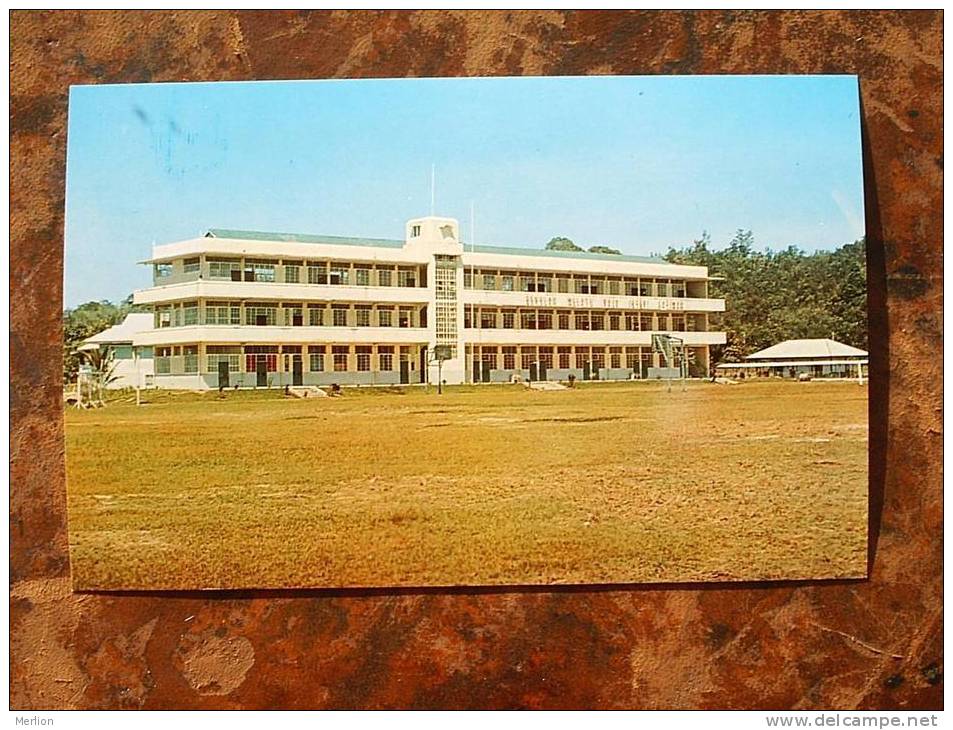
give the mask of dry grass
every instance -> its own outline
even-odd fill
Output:
[[[117,401],[98,411],[67,413],[70,539],[74,585],[80,589],[143,589],[643,582],[858,577],[865,574],[867,502],[867,389],[852,383],[749,383],[733,387],[693,382],[685,393],[656,383],[604,384],[562,392],[529,392],[518,386],[462,387],[439,396],[418,389],[350,392],[338,399],[293,400],[274,392],[215,394],[152,394],[149,406]]]

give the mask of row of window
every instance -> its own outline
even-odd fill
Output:
[[[514,370],[518,367],[527,371],[534,362],[545,368],[582,368],[588,365],[593,369],[604,368],[628,368],[637,370],[650,365],[654,359],[651,347],[629,346],[484,346],[471,347],[471,357],[476,361],[483,363],[490,369]],[[689,349],[687,354],[690,361],[694,360],[694,353]]]
[[[706,327],[705,315],[696,315],[638,312],[621,312],[597,310],[512,310],[488,308],[473,309],[467,306],[464,313],[464,328],[490,329],[570,330],[597,331],[605,330],[616,331],[622,330],[635,331],[703,331]]]
[[[335,285],[397,287],[410,287],[423,286],[425,282],[422,269],[416,266],[378,265],[330,262],[280,261],[249,259],[232,259],[206,258],[205,276],[212,280],[244,281],[273,283],[278,282]],[[154,278],[157,284],[176,275],[175,262],[162,262],[154,264]],[[183,274],[196,276],[190,278],[201,278],[203,271],[200,257],[184,258],[182,265]]]
[[[345,372],[349,371],[366,372],[394,372],[398,362],[414,363],[413,347],[407,346],[379,345],[323,345],[295,346],[218,346],[208,345],[206,349],[204,373],[219,373],[220,363],[225,363],[230,372],[256,372],[261,363],[267,372],[277,372],[281,364],[283,372],[293,372],[297,363],[301,363],[302,372],[306,363],[308,372]],[[183,374],[197,374],[201,370],[198,345],[157,347],[154,363],[156,374],[168,374],[172,372],[173,358],[181,360]]]
[[[350,262],[209,258],[205,262],[205,277],[214,280],[297,283],[349,286],[413,287],[426,285],[425,267],[378,264],[357,264]],[[683,298],[688,296],[688,283],[684,280],[656,277],[630,277],[595,274],[573,274],[542,272],[525,272],[464,268],[464,286],[481,290],[606,295],[650,296]],[[175,275],[175,266],[173,262],[154,263],[154,274],[157,284]],[[182,265],[183,273],[201,277],[203,273],[201,257],[184,258]],[[698,282],[692,296],[706,296],[704,282]]]
[[[464,268],[464,286],[481,290],[584,294],[671,297],[687,297],[687,281],[650,277],[628,277],[587,274],[556,274],[540,272],[522,273],[480,269],[473,270]]]
[[[269,326],[397,327],[404,328],[427,327],[427,308],[422,306],[352,305],[344,304],[282,305],[264,303],[244,306],[236,302],[209,302],[203,307],[194,302],[155,308],[155,328],[161,328],[196,325]]]

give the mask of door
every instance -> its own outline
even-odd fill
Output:
[[[589,362],[584,362],[582,366],[583,374],[583,380],[590,380],[592,375],[591,371],[591,367]]]
[[[472,379],[475,384],[481,382],[481,366],[482,364],[480,360],[474,360],[472,367]]]
[[[482,382],[486,383],[490,383],[490,374],[491,366],[490,362],[485,361],[481,363],[482,367]]]
[[[256,361],[256,383],[257,387],[267,387],[268,382],[267,377],[267,363],[264,356],[259,356]]]
[[[539,379],[538,366],[538,362],[531,362],[529,369],[529,381],[534,382]]]
[[[546,365],[540,362],[538,376],[539,374],[539,380],[543,381],[547,381],[547,370]]]
[[[218,361],[218,385],[220,389],[230,387],[229,363],[225,361]]]
[[[427,382],[426,378],[427,372],[427,348],[423,347],[420,351],[419,358],[419,382],[423,383]]]
[[[400,384],[409,384],[410,380],[410,371],[409,369],[410,365],[409,361],[403,360],[400,363]]]
[[[294,355],[292,363],[292,384],[295,386],[303,386],[303,363],[300,355]]]

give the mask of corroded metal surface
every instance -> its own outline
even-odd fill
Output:
[[[11,699],[14,708],[624,707],[777,708],[938,708],[941,701],[941,348],[942,17],[939,13],[855,12],[423,12],[14,12],[11,21],[12,286]],[[447,75],[726,73],[857,73],[862,77],[871,271],[872,370],[882,383],[871,390],[873,526],[880,531],[869,581],[836,584],[543,591],[316,592],[221,595],[76,595],[69,593],[62,442],[60,317],[67,91],[69,84],[188,80]]]

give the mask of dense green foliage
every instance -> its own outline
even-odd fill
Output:
[[[714,251],[707,233],[686,248],[669,250],[665,257],[669,262],[707,266],[711,276],[722,278],[711,282],[710,296],[726,299],[726,312],[712,323],[727,332],[727,344],[722,348],[712,348],[713,362],[739,360],[748,354],[788,339],[829,338],[867,350],[866,283],[866,264],[865,243],[863,239],[844,245],[833,251],[820,251],[808,254],[793,246],[780,251],[755,251],[753,234],[740,229],[726,248]]]
[[[601,253],[606,254],[621,255],[621,251],[612,248],[607,246],[601,245],[597,245],[589,247],[588,251],[592,253]]]
[[[71,382],[75,380],[79,365],[79,356],[76,349],[86,339],[122,321],[130,311],[148,311],[147,308],[137,307],[132,304],[132,296],[120,303],[115,304],[107,300],[87,302],[72,309],[65,309],[63,313],[64,357],[64,382]]]
[[[578,251],[580,252],[584,250],[576,244],[571,239],[564,237],[553,237],[545,246],[545,250],[568,251]]]

